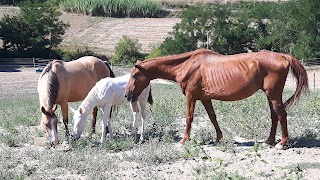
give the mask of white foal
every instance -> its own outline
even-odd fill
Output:
[[[141,110],[141,133],[140,140],[144,140],[144,122],[146,118],[146,105],[148,101],[152,105],[152,98],[150,85],[145,88],[135,102],[128,102],[124,96],[124,92],[130,77],[130,74],[128,74],[123,76],[114,78],[110,78],[108,77],[100,80],[90,91],[77,110],[72,110],[74,111],[73,122],[74,129],[73,130],[73,138],[76,139],[80,138],[81,135],[85,128],[87,122],[87,118],[89,114],[95,106],[99,107],[103,111],[102,128],[101,144],[102,143],[107,133],[106,130],[107,127],[109,131],[109,136],[112,140],[113,136],[112,129],[112,124],[110,116],[111,107],[115,105],[121,105],[129,103],[133,114],[133,125],[131,133],[132,135],[136,135],[137,131],[137,120],[139,116],[139,112],[138,103],[139,102]]]

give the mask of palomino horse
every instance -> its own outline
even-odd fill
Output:
[[[57,117],[55,113],[57,106],[54,107],[55,104],[60,105],[62,113],[66,134],[67,137],[69,135],[68,126],[68,102],[75,102],[83,100],[94,85],[101,79],[109,76],[114,77],[114,74],[108,64],[106,64],[101,60],[92,56],[86,56],[70,62],[66,62],[55,60],[49,63],[43,70],[38,81],[38,89],[40,105],[40,109],[42,113],[42,117],[40,125],[41,129],[45,132],[51,145],[57,145],[59,141],[57,133]],[[93,117],[92,126],[94,131],[97,113],[97,107],[93,112]]]
[[[177,82],[180,86],[184,95],[186,96],[187,109],[186,120],[186,128],[183,139],[179,142],[182,144],[190,138],[191,122],[192,124],[196,100],[200,100],[204,106],[216,131],[216,144],[223,136],[221,130],[216,120],[216,116],[211,101],[213,99],[224,101],[235,101],[243,99],[253,95],[256,91],[260,89],[264,91],[267,97],[271,113],[272,124],[270,134],[265,143],[271,144],[275,142],[275,137],[277,121],[280,121],[282,132],[282,139],[275,147],[282,149],[288,142],[287,119],[286,107],[294,104],[299,98],[303,91],[308,91],[308,79],[306,71],[300,62],[290,55],[263,50],[259,52],[246,53],[233,55],[222,55],[212,51],[203,49],[200,49],[195,51],[182,54],[156,58],[139,62],[132,68],[130,80],[126,89],[125,96],[130,101],[134,101],[143,89],[149,84],[152,79],[159,78],[171,80]],[[297,81],[297,85],[295,93],[284,104],[282,100],[282,95],[287,75],[290,68]]]
[[[100,80],[90,91],[77,110],[73,110],[74,112],[73,120],[74,124],[73,139],[79,139],[86,125],[87,120],[86,120],[89,113],[95,106],[101,108],[103,112],[102,126],[102,130],[101,143],[102,143],[106,134],[106,129],[108,126],[110,140],[113,138],[112,129],[111,119],[109,115],[112,106],[117,105],[121,105],[129,103],[124,96],[124,92],[128,82],[130,78],[130,74],[128,74],[123,76],[115,78],[105,78]],[[146,118],[146,108],[147,100],[151,105],[153,101],[152,99],[151,88],[149,84],[141,93],[137,98],[137,101],[132,102],[130,104],[134,119],[133,120],[133,125],[132,129],[131,134],[136,136],[137,126],[137,119],[139,115],[139,110],[137,102],[139,102],[141,110],[141,121],[142,119],[141,128],[141,133],[140,140],[142,141],[144,138],[144,121]]]

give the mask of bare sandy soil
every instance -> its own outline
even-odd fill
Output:
[[[169,163],[163,163],[149,167],[139,168],[139,165],[134,163],[125,161],[122,157],[123,153],[110,154],[117,157],[115,161],[119,164],[120,169],[112,174],[120,179],[141,179],[141,176],[146,177],[146,174],[155,174],[162,179],[196,179],[196,174],[195,169],[201,166],[203,169],[208,168],[208,176],[216,168],[216,171],[227,172],[233,172],[254,179],[299,179],[299,173],[304,174],[302,179],[315,180],[320,179],[320,144],[307,144],[307,146],[291,148],[287,150],[277,150],[273,148],[266,147],[260,150],[258,154],[253,150],[252,146],[239,146],[234,149],[234,152],[224,151],[216,147],[210,146],[203,146],[204,152],[209,156],[213,158],[210,161],[202,159],[188,160],[182,160]],[[61,17],[61,19],[72,24],[67,31],[62,45],[94,48],[97,52],[112,53],[115,44],[123,35],[127,35],[133,38],[137,38],[142,45],[143,51],[150,51],[150,44],[158,43],[162,41],[172,29],[175,24],[180,21],[178,18],[156,19],[124,19],[102,18],[98,17],[94,18],[90,18],[86,16],[64,13]],[[13,95],[18,93],[37,94],[36,88],[39,75],[33,68],[0,69],[0,96],[4,96]],[[35,144],[26,144],[22,146],[14,148],[10,148],[0,143],[0,153],[13,153],[15,157],[23,162],[29,160],[24,158],[26,153],[46,151],[43,147]],[[78,175],[77,173],[65,170],[57,169],[59,176],[49,175],[44,177],[49,177],[57,179],[88,179],[88,177]],[[311,89],[320,87],[320,76],[319,69],[312,67],[308,71]],[[294,87],[293,77],[289,75],[287,80],[286,87],[290,88]],[[181,118],[181,127],[179,133],[182,134],[184,127],[184,120]],[[236,139],[236,141],[245,144],[251,140]],[[218,164],[220,159],[223,159],[221,166],[217,168],[211,165]],[[177,150],[183,150],[183,147],[173,144]],[[41,162],[29,162],[41,167]],[[304,168],[303,172],[296,170],[299,166]],[[201,126],[211,126],[211,124],[201,124]],[[124,73],[129,71],[125,69],[120,69]],[[193,131],[197,131],[197,126],[195,125]],[[202,122],[210,122],[207,120]]]
[[[136,18],[132,19],[128,18],[119,18],[121,19],[114,18],[92,17],[84,16],[75,14],[65,13],[61,16],[61,20],[65,21],[70,23],[70,27],[67,30],[62,43],[61,42],[61,46],[67,46],[83,48],[86,47],[96,52],[103,54],[107,54],[111,55],[114,51],[114,48],[117,42],[125,35],[129,36],[131,38],[137,39],[142,46],[141,47],[143,52],[150,52],[152,45],[156,45],[161,43],[168,35],[168,31],[169,32],[173,31],[173,27],[176,23],[180,22],[180,18]]]

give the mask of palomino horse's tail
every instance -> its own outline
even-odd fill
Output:
[[[301,94],[303,92],[307,93],[309,91],[308,78],[307,73],[305,69],[298,59],[295,58],[291,56],[287,56],[286,58],[290,63],[291,71],[295,78],[297,83],[296,91],[295,92],[284,104],[285,107],[289,107],[293,105],[298,101]]]
[[[111,68],[109,64],[105,61],[105,63],[109,69],[110,73],[110,77],[113,78],[115,77],[115,75]]]
[[[148,103],[152,105],[153,103],[153,99],[151,91],[151,85],[150,88],[148,99],[147,98]]]

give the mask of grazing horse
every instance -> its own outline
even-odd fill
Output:
[[[58,120],[55,112],[58,107],[53,105],[60,105],[62,113],[66,136],[69,136],[68,125],[68,102],[77,102],[83,100],[94,85],[101,79],[109,76],[114,77],[114,74],[108,64],[97,58],[92,56],[86,56],[73,61],[67,62],[56,60],[51,61],[43,70],[38,80],[38,85],[37,89],[39,94],[40,108],[42,115],[40,125],[41,129],[45,132],[50,144],[56,146],[59,142],[57,132],[57,124]],[[97,107],[93,112],[93,118],[92,122],[93,132],[95,127],[97,112]]]
[[[307,73],[302,64],[296,59],[289,55],[264,50],[257,52],[247,53],[232,55],[222,55],[210,50],[200,49],[182,54],[156,58],[151,59],[136,63],[131,72],[131,77],[125,92],[125,97],[130,101],[134,101],[143,89],[149,84],[152,79],[159,78],[171,80],[176,82],[180,85],[182,92],[186,97],[187,108],[186,121],[186,128],[183,139],[179,142],[182,144],[190,138],[191,122],[192,124],[196,100],[200,100],[204,106],[216,131],[216,144],[223,136],[216,119],[216,115],[213,109],[211,99],[226,101],[235,101],[247,98],[260,89],[264,91],[267,97],[271,114],[272,124],[269,136],[265,143],[272,144],[275,142],[275,137],[277,121],[280,122],[282,130],[282,138],[275,148],[283,149],[288,142],[287,119],[286,107],[289,107],[297,102],[302,92],[306,92],[309,90]],[[298,82],[294,95],[289,98],[284,104],[282,100],[282,95],[289,68]]]
[[[107,133],[106,130],[107,126],[109,131],[109,138],[113,139],[111,119],[109,114],[112,106],[117,105],[122,105],[130,102],[125,99],[124,94],[125,88],[130,78],[130,74],[128,74],[123,76],[115,78],[105,78],[100,80],[90,91],[77,110],[72,110],[74,111],[73,122],[74,126],[73,137],[75,140],[79,138],[84,130],[86,125],[87,120],[86,120],[89,113],[95,106],[100,107],[103,112],[102,129],[101,144]],[[136,135],[137,127],[137,119],[139,115],[139,110],[137,102],[138,101],[140,105],[142,121],[141,126],[141,133],[140,140],[142,141],[144,137],[144,121],[146,118],[146,112],[145,112],[147,100],[151,105],[153,101],[152,99],[151,88],[149,84],[141,93],[137,98],[136,102],[131,102],[130,105],[133,115],[133,125],[131,133],[132,135]]]

